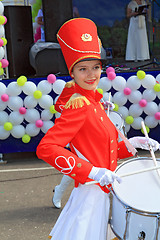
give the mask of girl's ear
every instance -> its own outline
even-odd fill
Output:
[[[70,75],[73,80],[74,78],[73,71],[72,73],[71,71],[71,75]]]

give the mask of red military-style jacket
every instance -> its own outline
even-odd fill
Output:
[[[75,93],[70,98],[64,107],[60,118],[55,120],[55,125],[51,128],[47,132],[40,142],[37,148],[37,156],[51,165],[61,172],[76,180],[76,187],[79,183],[83,184],[88,181],[91,181],[88,176],[93,166],[105,168],[115,171],[117,164],[117,160],[132,156],[132,153],[129,153],[123,141],[118,142],[118,133],[114,125],[108,117],[100,101],[102,95],[97,91],[92,91],[83,89],[76,84],[75,83],[74,89]],[[71,151],[70,151],[64,147],[70,142]]]

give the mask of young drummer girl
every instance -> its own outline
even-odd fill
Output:
[[[96,89],[100,79],[101,71],[100,42],[98,38],[96,25],[91,20],[83,18],[72,19],[64,24],[60,29],[57,35],[70,75],[74,80],[75,92],[70,98],[64,107],[60,118],[56,119],[55,124],[46,134],[42,139],[37,148],[37,156],[53,166],[62,173],[69,176],[75,180],[75,186],[68,201],[50,234],[50,239],[55,240],[106,240],[107,232],[107,226],[110,206],[107,185],[113,183],[114,180],[120,181],[119,177],[114,172],[117,165],[117,160],[123,158],[132,156],[128,149],[123,141],[118,142],[118,134],[116,128],[107,116],[100,102],[102,96]],[[100,184],[85,185],[85,183],[96,179]],[[135,138],[135,142],[140,148],[139,138]],[[64,148],[70,142],[71,151]],[[158,142],[152,141],[154,146]]]

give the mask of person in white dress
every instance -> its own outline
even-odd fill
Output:
[[[144,9],[143,13],[141,14],[138,13],[138,10],[139,6],[144,5],[146,5],[146,2],[143,0],[133,0],[128,4],[127,9],[127,17],[130,18],[128,33],[128,36],[126,50],[126,60],[131,61],[142,61],[150,59],[149,48],[148,43],[148,39],[146,27],[146,19],[147,9]]]

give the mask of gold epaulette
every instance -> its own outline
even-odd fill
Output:
[[[90,105],[90,101],[84,96],[80,95],[82,94],[75,93],[75,95],[74,93],[64,107],[66,109],[71,108],[73,109],[82,108],[86,102],[87,105]]]
[[[65,84],[66,89],[67,88],[72,88],[70,87],[75,86],[75,81],[73,80],[70,81]]]

